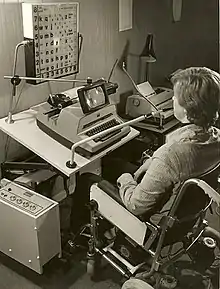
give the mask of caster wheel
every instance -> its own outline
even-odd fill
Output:
[[[98,281],[99,276],[100,278],[101,262],[101,257],[99,256],[95,256],[94,258],[88,259],[87,264],[87,274],[91,277],[89,278],[93,281]]]
[[[159,288],[162,289],[175,289],[177,286],[177,281],[173,276],[169,275],[166,275],[162,277],[159,283]]]
[[[87,274],[91,277],[89,278],[94,278],[95,276],[95,260],[93,259],[89,259],[87,262]]]
[[[135,288],[144,289],[154,289],[151,285],[144,281],[139,279],[133,278],[132,278],[128,280],[123,284],[122,289],[131,289]]]

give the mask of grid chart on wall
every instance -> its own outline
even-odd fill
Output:
[[[42,4],[36,5],[28,3],[23,3],[22,12],[23,10],[23,18],[24,38],[27,39],[32,40],[32,47],[28,46],[25,49],[26,75],[39,78],[57,78],[66,76],[72,74],[77,73],[79,68],[79,54],[78,31],[78,27],[79,3],[68,3]],[[39,80],[37,83],[43,82]]]

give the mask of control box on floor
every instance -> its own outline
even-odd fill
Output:
[[[43,265],[57,255],[61,255],[60,221],[58,203],[12,181],[5,179],[1,179],[0,198],[0,216],[1,220],[0,225],[1,238],[0,239],[0,251],[38,273],[43,274]]]

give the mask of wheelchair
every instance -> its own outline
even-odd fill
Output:
[[[171,207],[168,211],[164,213],[159,223],[155,224],[143,216],[136,216],[127,210],[120,198],[117,188],[106,180],[102,180],[98,183],[92,185],[90,191],[90,216],[91,220],[87,267],[88,274],[93,277],[100,272],[100,259],[104,258],[109,263],[127,279],[135,277],[145,281],[150,286],[157,286],[153,288],[176,288],[178,281],[173,277],[167,273],[167,268],[183,256],[187,255],[191,263],[194,267],[198,267],[202,276],[207,276],[207,270],[219,270],[219,263],[220,233],[209,226],[205,218],[208,210],[212,210],[212,203],[220,204],[220,196],[217,190],[220,167],[220,162],[216,167],[198,178],[192,178],[187,180],[182,183],[175,197]],[[107,242],[103,241],[103,236],[101,226],[103,221],[109,223],[116,233],[112,239]]]

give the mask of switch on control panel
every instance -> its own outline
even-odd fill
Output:
[[[7,180],[8,179],[3,179],[2,181],[1,179],[0,196],[0,200],[4,200],[3,201],[11,204],[18,208],[31,214],[32,215],[36,215],[43,211],[43,210],[48,208],[51,204],[49,200],[37,193],[15,182]]]

